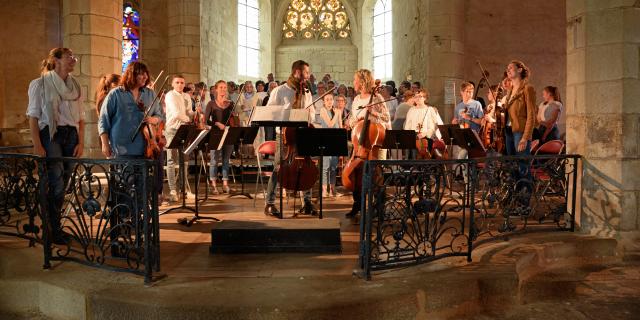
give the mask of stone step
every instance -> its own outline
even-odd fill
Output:
[[[215,224],[211,231],[211,243],[210,250],[211,254],[220,253],[269,253],[280,252],[303,253],[340,253],[341,249],[340,223],[338,219],[329,218],[317,219],[304,218],[302,219],[294,219],[236,220],[226,220]]]

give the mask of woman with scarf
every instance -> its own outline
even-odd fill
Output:
[[[72,157],[81,157],[83,152],[84,122],[85,116],[81,101],[81,89],[79,83],[72,75],[77,60],[69,48],[54,48],[49,53],[46,59],[42,62],[41,76],[30,83],[28,91],[29,102],[26,114],[28,118],[35,155],[49,158]],[[61,230],[60,215],[64,199],[64,192],[72,172],[72,164],[68,162],[64,163],[57,161],[47,161],[48,183],[49,195],[53,196],[49,204],[49,219],[52,241],[57,244],[66,243],[67,239]]]

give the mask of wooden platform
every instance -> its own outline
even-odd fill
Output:
[[[211,240],[210,253],[260,253],[283,252],[326,253],[338,253],[342,251],[340,229],[340,221],[334,218],[310,219],[256,220],[226,220],[215,224],[211,230]]]

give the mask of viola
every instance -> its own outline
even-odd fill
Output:
[[[353,149],[351,157],[343,169],[342,176],[342,182],[344,187],[350,191],[362,190],[363,165],[366,160],[374,160],[378,159],[379,151],[383,145],[386,129],[382,124],[371,121],[369,115],[370,111],[368,107],[364,118],[356,123],[352,129],[351,139],[353,144]],[[380,84],[380,80],[376,80],[376,84],[370,93],[371,95],[369,102],[371,104],[375,96],[376,91]]]
[[[319,176],[319,172],[317,167],[309,156],[301,157],[297,156],[296,142],[296,134],[297,128],[292,128],[288,127],[283,129],[282,136],[282,144],[287,147],[287,151],[280,166],[278,178],[279,182],[284,189],[299,191],[307,190],[313,187]],[[305,81],[300,81],[292,106],[293,109],[302,109],[304,106],[304,98],[308,88]]]

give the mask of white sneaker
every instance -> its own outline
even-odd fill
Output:
[[[178,201],[178,197],[176,191],[171,191],[167,200],[169,202],[176,202]]]

